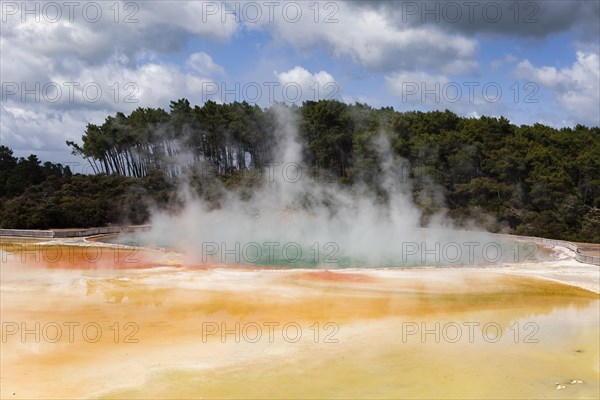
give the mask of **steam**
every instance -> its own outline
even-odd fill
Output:
[[[433,250],[437,244],[460,240],[459,233],[449,230],[454,226],[441,215],[437,215],[424,230],[420,225],[421,213],[412,200],[412,183],[400,169],[407,164],[393,152],[386,136],[382,134],[370,143],[379,160],[380,171],[378,184],[384,196],[377,196],[367,184],[359,183],[349,187],[334,183],[321,182],[308,176],[308,169],[302,158],[302,145],[298,138],[294,113],[289,108],[274,106],[278,125],[277,162],[267,167],[264,172],[262,184],[247,199],[231,191],[225,191],[225,197],[218,209],[187,192],[185,206],[175,215],[159,212],[152,213],[152,229],[143,240],[175,248],[184,254],[188,263],[213,262],[248,263],[248,259],[256,260],[262,251],[262,260],[277,262],[270,258],[288,260],[296,258],[300,249],[303,261],[310,260],[321,267],[334,268],[341,263],[360,267],[406,264],[407,246],[414,253],[413,243]]]

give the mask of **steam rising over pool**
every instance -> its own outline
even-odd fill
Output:
[[[462,232],[457,233],[447,232],[445,241],[407,241],[394,243],[388,251],[376,256],[364,257],[352,254],[352,249],[341,247],[336,241],[304,243],[300,241],[291,241],[285,242],[273,239],[239,242],[212,241],[199,243],[192,260],[196,263],[213,265],[220,263],[262,266],[280,268],[389,268],[427,266],[480,266],[540,261],[552,259],[548,250],[534,243],[501,239],[491,234]],[[108,236],[96,239],[100,242],[138,247],[160,248],[184,252],[187,248],[180,248],[175,240],[167,236],[156,239],[151,235],[142,232],[135,234]],[[456,236],[455,241],[449,238]]]

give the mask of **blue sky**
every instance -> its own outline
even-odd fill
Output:
[[[503,115],[516,124],[544,123],[555,127],[600,124],[600,74],[599,47],[600,1],[476,1],[470,17],[464,2],[409,1],[299,2],[223,2],[173,1],[117,2],[119,12],[116,16],[114,2],[82,2],[72,11],[63,3],[2,1],[2,29],[0,33],[2,89],[0,140],[22,157],[35,152],[44,160],[67,163],[81,162],[69,154],[64,140],[80,140],[87,123],[102,123],[105,117],[120,111],[128,113],[138,107],[168,107],[169,101],[184,97],[199,105],[209,97],[219,102],[250,101],[267,108],[273,100],[304,101],[333,97],[349,103],[365,102],[375,107],[391,106],[400,111],[449,109],[462,116]],[[237,17],[226,10],[238,9]],[[461,15],[449,14],[460,8]]]

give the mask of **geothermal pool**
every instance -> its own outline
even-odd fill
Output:
[[[552,253],[546,248],[534,243],[506,239],[492,234],[482,233],[462,232],[457,236],[453,232],[440,235],[440,240],[424,240],[398,241],[391,243],[386,247],[395,249],[387,254],[380,249],[374,249],[371,255],[352,254],[352,245],[326,239],[319,242],[297,241],[283,241],[270,238],[261,240],[240,242],[215,240],[198,243],[191,252],[189,246],[183,247],[179,246],[176,240],[165,235],[156,240],[149,234],[141,232],[136,234],[108,235],[94,239],[98,242],[126,246],[130,248],[148,247],[152,248],[169,249],[177,252],[194,254],[185,260],[189,264],[217,264],[222,263],[248,265],[261,267],[314,269],[319,268],[337,269],[354,268],[386,268],[432,266],[488,266],[500,263],[516,263],[546,261],[552,260]]]
[[[102,245],[18,243],[2,243],[0,282],[2,337],[0,397],[7,398],[431,398],[597,398],[600,390],[599,369],[600,301],[595,279],[599,267],[574,262],[566,253],[547,261],[465,268],[317,269],[267,269],[241,265],[189,265],[175,252],[144,249],[138,251]],[[592,283],[591,290],[522,274],[534,271],[540,276]]]

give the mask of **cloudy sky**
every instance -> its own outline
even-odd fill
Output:
[[[1,144],[13,148],[19,157],[34,152],[44,160],[67,163],[76,171],[78,159],[70,155],[64,140],[80,140],[87,123],[102,123],[107,115],[120,111],[127,113],[138,107],[168,107],[171,100],[187,97],[193,105],[211,99],[219,102],[246,101],[266,107],[275,101],[300,103],[305,100],[336,99],[349,103],[362,102],[376,107],[390,106],[399,111],[449,109],[463,116],[504,116],[517,124],[543,123],[553,126],[600,125],[600,1],[495,1],[419,2],[364,1],[344,2],[322,1],[283,2],[113,1],[79,1],[1,2],[0,62],[1,82]]]

